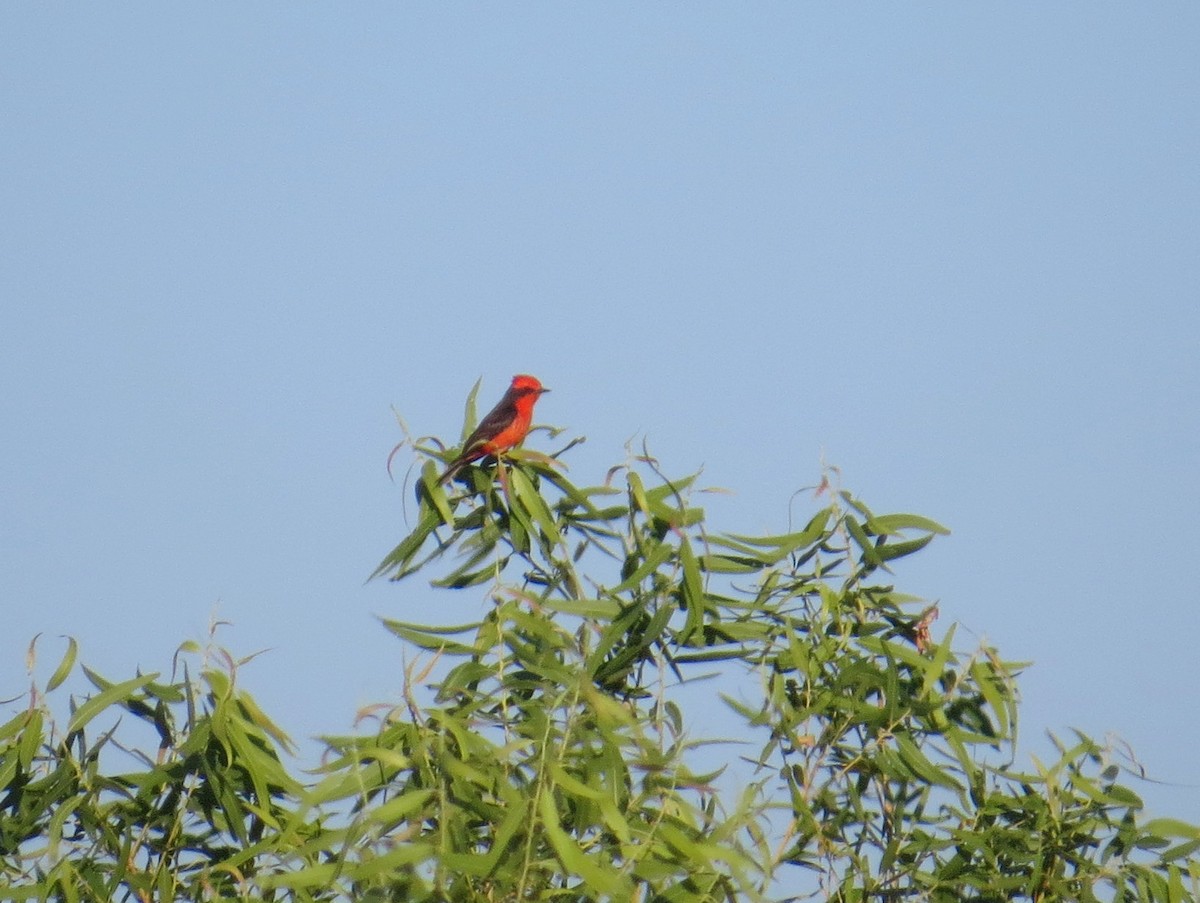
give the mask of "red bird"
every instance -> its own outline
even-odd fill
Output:
[[[439,479],[439,484],[448,481],[466,465],[489,455],[498,455],[520,444],[529,431],[534,406],[539,397],[550,390],[543,387],[536,377],[516,374],[502,399],[481,421],[467,439],[460,454],[449,466]]]

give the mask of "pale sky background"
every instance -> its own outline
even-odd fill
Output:
[[[1135,783],[1155,813],[1200,821],[1196,559],[1200,476],[1200,5],[1086,2],[1046,4],[264,5],[4,5],[0,22],[0,699],[23,693],[25,647],[41,631],[44,681],[70,633],[86,661],[113,680],[168,667],[180,641],[204,638],[213,612],[235,624],[221,638],[241,655],[269,647],[241,680],[297,739],[347,730],[359,705],[398,698],[401,647],[373,617],[466,622],[485,610],[479,592],[433,594],[422,582],[362,584],[403,533],[400,485],[388,482],[383,461],[399,437],[392,405],[416,432],[457,438],[465,394],[480,376],[485,410],[519,371],[550,385],[538,419],[589,437],[568,459],[577,482],[592,485],[643,435],[668,470],[736,491],[708,503],[713,530],[785,530],[791,493],[818,481],[823,456],[873,509],[927,514],[955,531],[897,567],[897,587],[941,601],[940,624],[995,643],[1006,658],[1035,662],[1023,679],[1023,763],[1048,729],[1120,734],[1165,787]]]

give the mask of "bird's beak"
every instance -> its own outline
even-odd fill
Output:
[[[547,388],[543,387],[539,389],[539,394],[544,394],[550,392],[551,390]]]

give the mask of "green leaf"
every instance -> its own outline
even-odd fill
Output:
[[[1128,788],[1121,785],[1113,785],[1105,789],[1106,802],[1136,810],[1142,809],[1144,804],[1140,796]]]
[[[420,521],[415,529],[385,557],[368,578],[370,580],[387,573],[398,572],[397,578],[408,573],[409,566],[428,538],[441,523],[441,518],[435,509],[422,506]]]
[[[650,505],[646,494],[644,485],[639,475],[630,469],[627,474],[627,485],[631,503],[631,508],[635,508],[648,517],[650,513]]]
[[[846,514],[843,521],[852,538],[861,551],[864,562],[875,567],[881,566],[883,562],[873,542],[865,532],[861,524],[851,514]]]
[[[527,476],[519,467],[514,467],[510,472],[511,484],[514,500],[541,529],[548,547],[560,544],[562,540],[555,520],[544,500]]]
[[[874,553],[880,561],[891,561],[916,552],[928,545],[933,539],[932,533],[917,539],[892,543],[884,543],[873,547]]]
[[[809,546],[824,536],[832,513],[830,509],[824,509],[816,514],[802,531],[780,535],[751,536],[739,534],[724,534],[725,538],[743,544],[742,548],[748,547],[769,548],[773,550],[769,558],[771,562],[777,561],[803,547]],[[711,542],[722,543],[723,537],[711,537]]]
[[[699,568],[697,561],[686,536],[681,536],[679,543],[679,557],[683,575],[681,591],[682,597],[682,604],[687,614],[686,622],[678,641],[682,645],[686,645],[690,639],[703,628],[705,619],[705,595]]]
[[[927,698],[945,671],[946,665],[952,654],[952,644],[957,624],[952,624],[930,660],[925,664],[920,695]]]
[[[697,475],[693,474],[684,478],[675,480],[669,480],[647,491],[646,496],[647,501],[654,516],[679,526],[684,526],[683,520],[687,514],[682,494],[693,485]],[[675,500],[678,505],[670,505],[669,499]]]
[[[983,696],[994,716],[996,725],[1002,737],[1008,737],[1010,726],[1010,709],[1013,703],[1013,699],[1002,682],[1002,678],[991,663],[983,660],[978,660],[972,663],[970,671],[976,685]]]
[[[645,611],[639,606],[632,606],[608,627],[602,634],[595,649],[589,656],[583,671],[597,681],[603,683],[611,677],[619,675],[639,661],[650,647],[660,639],[673,613],[672,608],[664,605],[650,616],[648,620],[644,618]],[[610,652],[615,648],[619,650],[609,657]]]
[[[389,830],[402,823],[411,815],[419,811],[433,798],[435,791],[431,790],[414,790],[404,793],[398,794],[391,799],[373,808],[366,813],[368,820]]]
[[[454,525],[454,516],[443,486],[440,482],[440,471],[432,460],[426,460],[421,470],[421,498],[435,509],[443,525]]]
[[[1186,859],[1193,862],[1196,853],[1200,850],[1200,839],[1196,839],[1164,849],[1160,855],[1160,859],[1164,861],[1169,862],[1180,859]]]
[[[889,515],[872,515],[868,521],[868,526],[874,533],[882,535],[897,535],[906,530],[919,530],[940,535],[949,535],[951,531],[933,520],[918,515],[908,514],[891,514]]]
[[[310,864],[293,871],[283,871],[259,875],[255,882],[264,889],[269,891],[278,888],[293,889],[316,888],[320,889],[333,887],[336,879],[346,868],[345,862],[338,861]],[[221,869],[219,864],[214,868]]]
[[[613,596],[632,590],[653,573],[658,572],[659,568],[674,555],[674,549],[666,543],[657,543],[645,559],[628,577],[609,591]]]
[[[673,653],[672,659],[676,664],[716,662],[742,660],[747,659],[747,651],[742,645],[732,647],[716,648],[709,647],[697,652]]]
[[[483,549],[464,564],[442,578],[431,581],[431,585],[438,588],[461,589],[481,584],[498,579],[509,559],[505,557],[497,560],[490,560],[484,567],[473,569],[480,561],[489,557],[490,549]]]
[[[583,879],[591,890],[610,895],[615,900],[632,899],[632,888],[627,880],[616,871],[602,868],[589,858],[563,829],[555,806],[553,794],[543,792],[538,799],[538,809],[547,838],[559,861],[569,873]]]
[[[263,712],[254,699],[248,693],[240,693],[238,697],[238,703],[248,721],[255,727],[261,730],[283,749],[289,752],[295,752],[295,746],[288,734]]]
[[[919,779],[933,785],[956,789],[960,789],[960,784],[953,778],[948,770],[939,768],[930,761],[909,735],[905,734],[896,734],[895,739],[897,752],[904,765]]]
[[[1200,840],[1200,826],[1177,819],[1169,818],[1156,818],[1146,821],[1142,828],[1145,834],[1163,838],[1175,838],[1193,840]]]
[[[68,648],[59,664],[47,683],[46,692],[51,692],[63,683],[68,676],[74,665],[78,648],[76,641],[73,637],[68,637]]]
[[[42,709],[34,709],[29,712],[17,745],[17,757],[22,771],[29,771],[43,744],[44,738],[44,725],[45,717]]]
[[[623,609],[622,605],[614,599],[562,599],[548,598],[540,601],[539,605],[547,610],[591,619],[603,622],[609,622],[618,616]]]
[[[569,794],[591,800],[598,800],[606,794],[603,789],[589,786],[581,782],[566,771],[560,763],[552,762],[550,772],[556,785]]]
[[[407,623],[384,618],[382,622],[389,631],[422,649],[444,652],[451,655],[471,655],[475,647],[447,639],[451,636],[475,631],[481,626],[478,622],[473,624],[437,627]]]
[[[71,716],[66,729],[66,734],[71,735],[80,730],[103,710],[116,703],[125,703],[134,692],[155,680],[160,675],[156,672],[112,685],[80,705]]]
[[[767,565],[759,559],[745,556],[733,556],[717,554],[703,554],[699,558],[700,565],[706,572],[713,573],[744,574],[755,573]]]

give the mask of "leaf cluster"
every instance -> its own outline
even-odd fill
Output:
[[[935,637],[936,608],[895,590],[891,567],[945,532],[936,522],[911,514],[876,514],[851,494],[822,485],[819,507],[798,531],[762,536],[710,531],[695,478],[669,479],[647,458],[613,470],[601,486],[577,487],[552,457],[522,453],[464,470],[452,486],[439,485],[434,453],[417,480],[415,524],[375,572],[396,580],[421,572],[439,589],[483,588],[490,603],[479,621],[454,625],[384,621],[407,651],[400,702],[366,709],[355,733],[325,738],[325,756],[311,774],[297,773],[289,739],[238,683],[242,662],[217,649],[189,646],[166,681],[155,673],[113,683],[84,668],[91,692],[73,699],[61,730],[48,703],[74,668],[75,644],[26,708],[0,727],[0,897],[19,900],[743,901],[760,900],[1200,900],[1200,828],[1168,819],[1146,819],[1118,752],[1079,734],[1049,763],[1015,768],[1019,670],[988,646],[960,649],[954,627]],[[714,705],[737,730],[737,743],[710,737]]]

